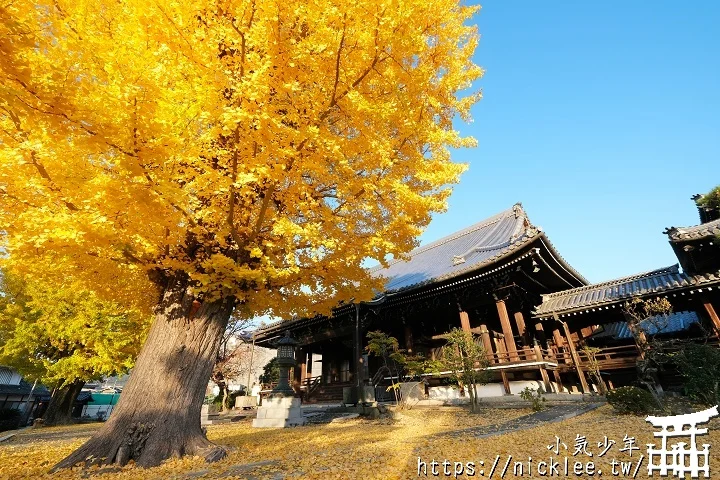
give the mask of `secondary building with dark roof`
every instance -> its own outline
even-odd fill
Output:
[[[534,309],[533,317],[553,329],[566,325],[571,333],[570,337],[577,351],[576,362],[568,355],[560,355],[558,369],[562,371],[575,370],[581,378],[590,367],[591,361],[583,346],[600,348],[599,356],[595,359],[610,386],[617,386],[634,382],[642,337],[651,336],[692,339],[705,343],[717,344],[720,337],[720,321],[717,312],[720,307],[720,220],[715,209],[698,206],[701,224],[688,227],[670,227],[664,232],[680,264],[603,282],[565,290],[543,295],[542,302]],[[627,304],[635,300],[667,299],[673,311],[658,318],[649,318],[639,323],[640,330],[633,335],[629,323]],[[562,350],[562,339],[557,339],[551,349]]]

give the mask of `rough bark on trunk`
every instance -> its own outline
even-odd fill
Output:
[[[74,406],[75,400],[85,384],[83,380],[76,380],[71,383],[64,384],[54,392],[45,414],[43,416],[43,423],[48,426],[57,425],[63,425],[73,423],[72,412]]]
[[[55,466],[55,470],[70,467],[80,463],[86,466],[115,464],[124,465],[132,459],[140,467],[152,467],[169,458],[190,455],[204,456],[207,461],[219,460],[225,456],[224,450],[208,441],[201,429],[200,419],[202,403],[220,343],[233,307],[234,299],[228,298],[204,303],[190,315],[194,297],[188,293],[186,277],[180,273],[170,277],[157,310],[155,318],[135,366],[115,408],[106,424],[87,442]]]

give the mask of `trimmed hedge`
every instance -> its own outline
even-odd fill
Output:
[[[615,389],[606,393],[606,397],[609,404],[613,407],[616,412],[624,414],[646,414],[651,412],[656,409],[655,401],[652,395],[646,390],[632,386],[628,386]]]
[[[0,412],[0,432],[4,431],[17,429],[20,425],[22,414],[19,410],[13,409],[2,409]]]

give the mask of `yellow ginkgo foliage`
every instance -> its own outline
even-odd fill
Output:
[[[67,423],[71,421],[71,413],[75,398],[86,382],[108,376],[127,373],[133,365],[147,330],[147,316],[100,298],[93,292],[82,288],[81,284],[71,279],[51,285],[38,282],[25,282],[16,277],[0,275],[0,365],[12,366],[30,381],[37,380],[46,386],[54,388],[53,397],[44,418],[46,424]]]
[[[452,0],[202,1],[13,0],[0,6],[0,241],[5,267],[15,274],[51,278],[69,273],[100,294],[153,306],[156,319],[115,412],[101,431],[60,465],[67,466],[91,456],[96,461],[153,465],[170,456],[203,453],[211,460],[224,455],[202,435],[198,418],[205,387],[225,324],[236,304],[253,314],[270,313],[280,316],[326,312],[340,300],[368,300],[381,281],[371,279],[361,265],[368,257],[382,261],[409,252],[432,213],[444,210],[451,185],[465,167],[451,162],[449,148],[473,145],[452,127],[455,117],[466,119],[479,94],[461,95],[482,72],[471,60],[478,38],[475,28],[466,24],[477,9]],[[51,258],[52,268],[37,268],[36,257]]]

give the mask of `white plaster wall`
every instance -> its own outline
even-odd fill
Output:
[[[504,388],[502,383],[487,383],[489,384],[478,386],[477,389],[477,393],[479,398],[485,397],[504,396]]]
[[[430,387],[428,398],[436,400],[449,400],[462,398],[459,389],[449,386],[441,386],[437,387]],[[492,397],[503,396],[505,393],[504,388],[502,383],[498,382],[477,386],[478,397]],[[511,394],[515,395],[519,395],[526,387],[536,391],[539,387],[544,389],[542,382],[535,380],[520,380],[509,382]]]
[[[429,387],[428,391],[428,395],[429,399],[444,400],[456,399],[460,398],[460,391],[458,388],[454,388],[450,386],[439,386],[435,387]]]
[[[510,390],[511,394],[515,395],[519,395],[525,388],[529,388],[532,390],[537,390],[540,388],[544,391],[545,389],[541,382],[537,380],[520,380],[518,381],[509,381]]]

